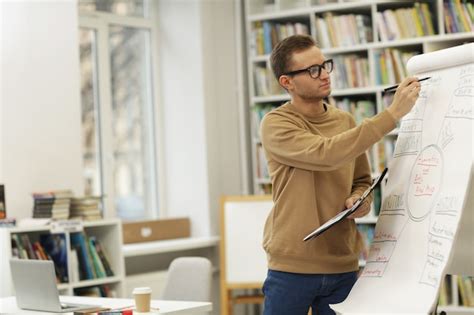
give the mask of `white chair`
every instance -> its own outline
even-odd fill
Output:
[[[211,302],[211,297],[212,269],[212,265],[208,258],[201,257],[181,257],[173,260],[170,265],[168,272],[168,276],[164,288],[162,296],[162,300],[202,301]]]

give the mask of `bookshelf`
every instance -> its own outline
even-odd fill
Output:
[[[405,67],[406,61],[413,55],[434,51],[474,41],[474,9],[471,1],[431,0],[408,1],[372,0],[244,0],[246,57],[245,61],[248,87],[247,108],[249,115],[251,158],[253,185],[253,194],[266,194],[271,192],[271,184],[259,136],[259,124],[265,113],[289,100],[289,96],[278,85],[272,74],[269,58],[273,46],[280,40],[292,34],[308,34],[316,40],[326,57],[335,60],[335,70],[331,73],[332,93],[328,101],[339,108],[352,112],[358,121],[381,111],[390,104],[392,95],[383,93],[383,89],[398,82],[407,75]],[[367,152],[373,177],[377,176],[390,162],[398,132],[394,130]],[[473,309],[461,306],[458,276],[451,276],[446,281],[449,310],[462,312]],[[356,220],[359,227],[369,240],[377,219],[382,192],[378,190],[374,207],[368,217]],[[364,259],[359,262],[364,266]]]
[[[52,233],[52,225],[28,227],[22,227],[0,228],[0,249],[3,254],[0,260],[0,265],[3,271],[2,280],[0,284],[0,296],[10,296],[14,294],[14,289],[10,275],[9,259],[14,255],[12,252],[12,239],[18,239],[22,240],[26,237],[33,244],[39,240],[43,246],[45,240],[53,235],[58,240],[64,240],[64,253],[66,260],[65,264],[67,269],[65,277],[59,277],[62,279],[58,284],[59,294],[64,295],[97,294],[102,292],[115,297],[120,297],[124,296],[124,260],[122,250],[122,232],[121,221],[117,219],[109,219],[98,221],[83,222],[78,226],[81,231],[70,229],[57,233]],[[96,270],[90,280],[80,276],[81,261],[75,253],[74,255],[72,238],[76,237],[80,233],[86,235],[90,239],[96,239],[102,248],[113,274],[98,275]],[[95,263],[90,259],[90,263]],[[54,255],[50,252],[50,256]]]

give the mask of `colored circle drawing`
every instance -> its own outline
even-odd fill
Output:
[[[416,159],[411,171],[407,193],[407,208],[410,218],[415,221],[422,221],[428,216],[433,206],[441,187],[443,171],[443,157],[441,149],[435,145],[429,145],[423,149]]]

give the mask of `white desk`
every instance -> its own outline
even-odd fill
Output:
[[[149,313],[138,313],[134,311],[134,314],[189,314],[207,312],[212,310],[212,303],[208,302],[169,301],[155,300],[151,300],[151,308],[157,308],[160,310]],[[133,299],[98,298],[92,297],[64,296],[60,297],[61,302],[66,303],[80,304],[95,305],[112,308],[119,308],[131,306],[133,307],[134,303]],[[15,297],[9,297],[5,298],[0,298],[0,314],[33,314],[37,315],[48,314],[52,314],[47,312],[43,312],[22,310],[17,307]],[[61,313],[64,314],[73,314],[71,313]]]

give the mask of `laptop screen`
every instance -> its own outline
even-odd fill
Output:
[[[10,264],[13,283],[18,307],[24,309],[47,311],[57,312],[61,310],[58,290],[56,284],[56,278],[54,268],[54,262],[42,260],[10,259]]]

